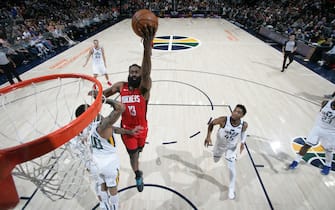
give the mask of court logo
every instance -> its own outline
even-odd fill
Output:
[[[325,162],[325,152],[323,147],[319,144],[318,145],[311,147],[308,151],[303,158],[303,160],[312,165],[319,168],[322,168]],[[291,145],[292,148],[295,153],[298,153],[300,149],[305,143],[306,138],[304,137],[296,137],[292,140]],[[334,171],[335,171],[335,159],[333,155],[333,158],[331,170]]]
[[[200,46],[200,41],[194,38],[190,37],[180,36],[171,35],[169,36],[163,36],[155,37],[155,39],[153,41],[153,49],[167,51],[175,51],[188,50],[193,49],[199,46]]]

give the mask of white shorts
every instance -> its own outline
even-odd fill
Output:
[[[318,127],[313,127],[308,136],[307,135],[306,144],[307,144],[311,146],[314,146],[318,144],[319,142],[324,148],[325,149],[330,150],[330,149],[334,150],[335,148],[335,134],[328,131],[320,128]]]
[[[102,155],[100,156],[93,156],[93,163],[91,168],[90,169],[92,175],[94,180],[99,184],[106,183],[107,187],[115,187],[117,186],[119,181],[119,177],[120,165],[118,157],[115,155]]]
[[[214,161],[216,162],[223,156],[221,155],[225,155],[226,160],[231,161],[237,160],[236,159],[237,155],[236,153],[236,149],[237,145],[230,145],[226,142],[220,139],[217,139],[214,146],[213,153]]]
[[[102,75],[106,74],[107,72],[106,68],[105,68],[104,64],[94,64],[93,67],[93,74]]]

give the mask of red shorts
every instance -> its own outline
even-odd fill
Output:
[[[121,135],[123,142],[127,149],[128,150],[135,150],[139,148],[143,148],[145,144],[148,131],[148,130],[147,126],[145,129],[144,127],[140,134],[136,135],[137,136],[131,135]]]

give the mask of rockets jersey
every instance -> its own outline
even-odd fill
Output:
[[[100,123],[100,121],[99,121],[92,123],[92,129],[89,138],[91,148],[93,156],[94,155],[111,155],[115,154],[115,156],[117,151],[115,139],[113,135],[108,139],[102,138],[97,131],[97,127]]]
[[[224,127],[220,127],[218,130],[217,135],[217,139],[225,142],[229,148],[234,148],[236,147],[238,143],[238,139],[241,135],[241,134],[243,127],[243,121],[241,120],[240,124],[237,126],[233,126],[231,123],[231,117],[227,115],[227,119]]]
[[[128,83],[124,83],[122,88],[120,91],[121,98],[121,102],[125,105],[125,110],[122,114],[122,118],[121,123],[123,128],[128,129],[133,129],[135,126],[140,125],[144,128],[147,128],[147,121],[146,117],[147,107],[147,102],[140,92],[141,91],[137,88],[133,90],[129,90]]]
[[[326,105],[321,109],[320,114],[317,121],[316,122],[316,126],[317,126],[328,131],[332,133],[335,133],[335,110],[332,109],[331,106],[332,101],[328,101]]]
[[[102,48],[99,48],[97,49],[93,47],[92,50],[93,48],[92,60],[93,58],[93,65],[103,65],[104,63],[102,53]]]

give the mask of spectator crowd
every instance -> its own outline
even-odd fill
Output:
[[[25,65],[38,59],[46,59],[66,48],[71,47],[103,27],[109,26],[116,22],[119,15],[116,8],[116,1],[110,1],[103,3],[99,2],[91,3],[88,1],[64,0],[66,1],[46,0],[27,0],[25,1],[11,1],[1,2],[0,19],[0,42],[1,44],[0,51],[6,53],[15,63],[17,67]]]

